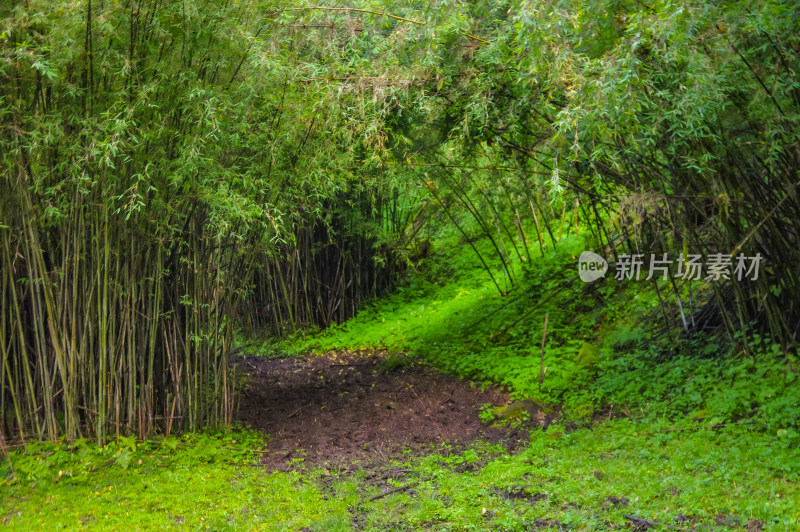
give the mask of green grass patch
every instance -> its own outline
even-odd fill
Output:
[[[338,523],[347,516],[345,500],[324,501],[318,487],[297,473],[267,473],[259,467],[251,450],[264,447],[256,433],[238,432],[227,434],[190,434],[160,442],[150,441],[139,443],[127,437],[101,448],[82,441],[70,446],[50,444],[36,444],[11,454],[16,476],[5,482],[0,489],[0,520],[11,530],[48,530],[81,528],[118,530],[169,528],[244,529],[266,524],[269,530],[297,530],[305,526],[319,525],[318,529],[347,530]],[[5,461],[0,467],[2,478],[12,478],[8,465]]]
[[[378,469],[401,471],[405,476],[376,483],[366,470],[340,474],[329,470],[280,473],[266,471],[259,467],[252,453],[231,449],[259,449],[263,446],[253,433],[187,436],[179,440],[138,444],[122,441],[100,449],[89,444],[70,447],[38,444],[12,454],[18,471],[16,480],[2,486],[1,520],[11,529],[123,529],[180,528],[298,530],[472,530],[524,531],[533,529],[602,530],[626,526],[624,514],[661,523],[718,530],[761,521],[767,530],[792,531],[800,528],[800,454],[796,448],[785,448],[776,436],[745,426],[729,426],[718,429],[675,430],[670,424],[612,420],[590,429],[567,430],[559,425],[531,432],[529,445],[514,453],[499,445],[478,443],[463,451],[406,456]],[[414,482],[419,483],[374,500],[369,499]],[[1,473],[10,473],[5,463]]]
[[[626,526],[625,514],[657,522],[688,527],[702,523],[716,530],[720,522],[740,528],[757,519],[769,530],[796,530],[800,524],[800,463],[797,449],[785,450],[770,436],[738,426],[717,430],[674,431],[666,424],[641,424],[624,420],[607,422],[595,428],[567,432],[560,426],[532,433],[530,445],[520,453],[510,455],[497,445],[450,456],[431,455],[422,459],[416,469],[420,478],[428,479],[415,488],[415,493],[392,495],[367,509],[375,531],[392,524],[398,529],[467,530],[529,530],[551,526],[562,529],[603,530]]]

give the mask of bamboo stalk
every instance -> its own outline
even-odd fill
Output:
[[[540,368],[538,386],[539,393],[541,394],[541,390],[544,379],[545,368],[544,367],[544,362],[545,346],[548,324],[549,316],[548,312],[545,317],[541,346],[540,357]]]

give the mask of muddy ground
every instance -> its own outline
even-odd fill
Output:
[[[404,450],[432,450],[441,444],[460,447],[478,439],[512,445],[518,436],[516,432],[484,425],[478,417],[483,404],[502,405],[509,403],[508,393],[495,388],[482,389],[469,382],[445,375],[423,364],[395,355],[390,357],[383,351],[356,351],[277,359],[244,356],[235,358],[236,369],[247,375],[245,387],[239,396],[238,419],[243,423],[266,433],[270,438],[263,462],[270,469],[281,470],[303,466],[341,467],[356,462],[386,462]]]

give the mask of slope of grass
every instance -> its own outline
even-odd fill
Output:
[[[598,295],[585,292],[575,284],[575,258],[586,246],[580,237],[572,237],[561,242],[558,250],[532,265],[517,265],[517,283],[507,296],[500,295],[491,279],[481,267],[470,248],[462,246],[456,255],[443,257],[428,270],[428,275],[413,275],[409,285],[363,310],[353,319],[317,334],[302,335],[290,342],[277,345],[280,352],[322,351],[334,349],[383,348],[423,357],[429,362],[443,369],[470,378],[506,385],[519,394],[529,396],[539,394],[537,377],[539,369],[539,353],[545,315],[549,321],[545,359],[548,374],[541,395],[554,401],[581,369],[575,362],[584,342],[596,336],[593,329],[598,319],[593,310]],[[517,325],[507,328],[519,318],[523,318]],[[493,273],[501,278],[502,270]]]
[[[717,337],[680,338],[679,331],[669,331],[654,339],[647,331],[662,320],[654,286],[643,281],[616,282],[612,276],[589,285],[577,280],[575,258],[588,246],[580,236],[572,236],[532,265],[518,265],[517,287],[507,296],[501,296],[469,247],[453,245],[428,268],[426,275],[414,275],[407,287],[374,303],[349,321],[319,333],[303,335],[267,348],[283,353],[340,349],[384,348],[420,356],[433,365],[466,378],[506,386],[518,397],[531,397],[563,408],[567,417],[576,422],[610,410],[653,420],[664,419],[718,423],[747,419],[781,438],[782,445],[800,445],[800,393],[797,356],[756,335],[724,346]],[[544,320],[547,315],[548,323],[543,362],[540,358]],[[539,386],[541,367],[545,369]]]

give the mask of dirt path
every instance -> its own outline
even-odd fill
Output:
[[[429,367],[416,363],[391,370],[385,351],[359,351],[355,352],[337,352],[300,358],[269,359],[258,357],[239,357],[234,362],[240,370],[248,374],[247,385],[240,398],[238,420],[271,436],[264,462],[269,468],[284,470],[300,463],[313,466],[339,466],[357,461],[387,461],[389,457],[405,449],[419,450],[432,444],[463,445],[478,438],[491,441],[500,441],[507,437],[506,431],[485,426],[479,421],[480,406],[486,403],[505,404],[510,400],[505,392],[495,389],[480,390],[468,382],[444,375]],[[390,362],[403,362],[395,357]]]

